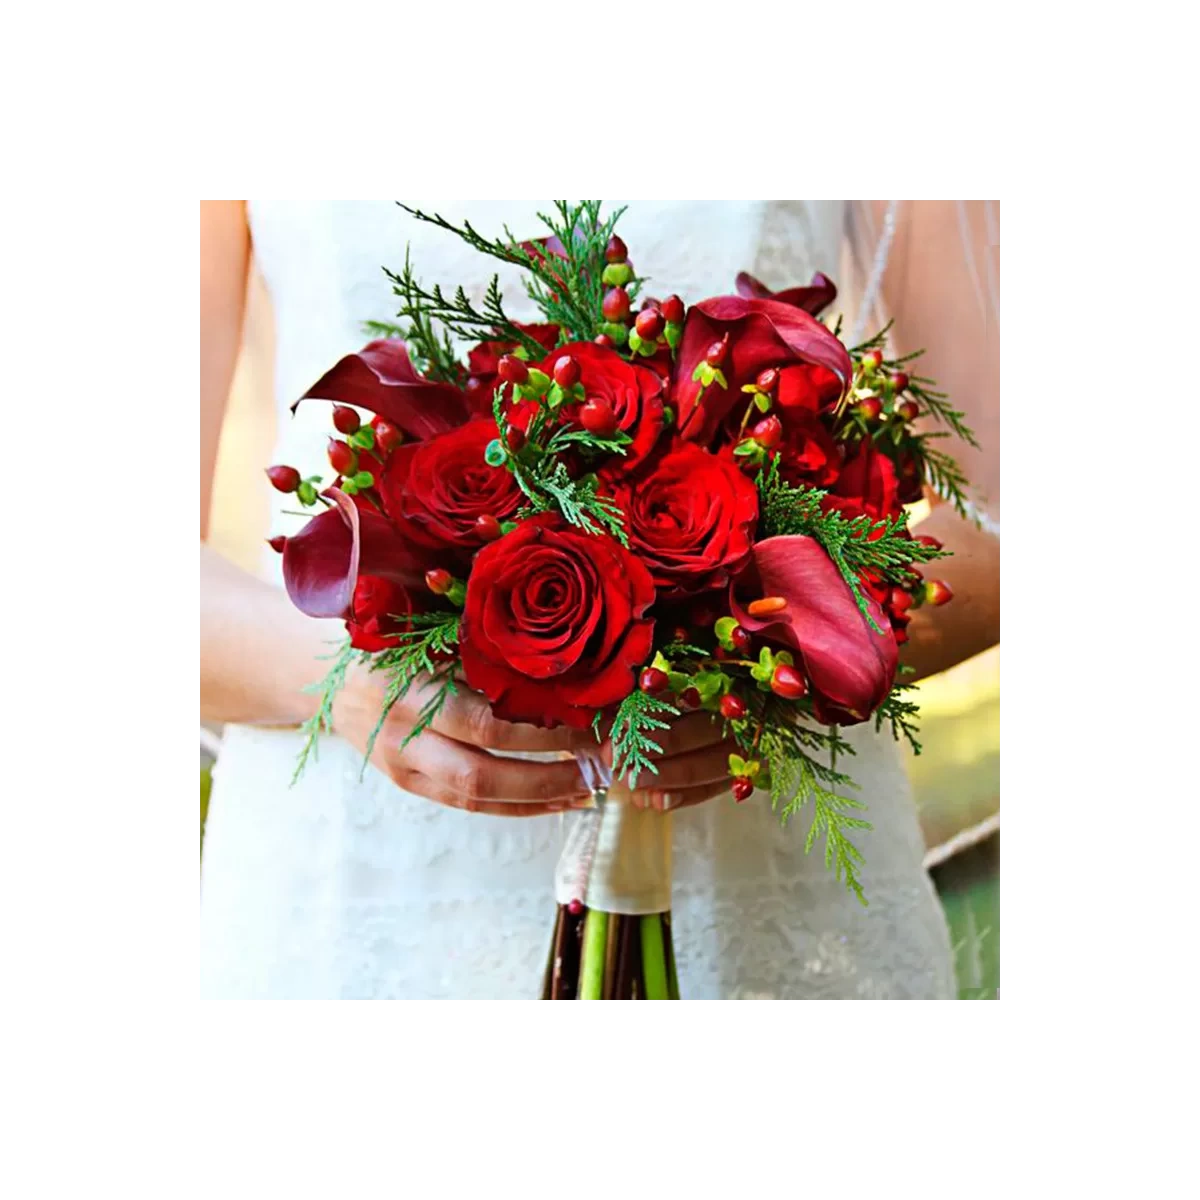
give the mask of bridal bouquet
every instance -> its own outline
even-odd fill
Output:
[[[942,394],[886,352],[885,331],[850,349],[817,316],[837,295],[826,276],[776,294],[743,273],[732,296],[648,299],[624,244],[598,202],[556,206],[541,240],[487,239],[470,226],[408,209],[496,259],[523,267],[543,324],[511,321],[494,277],[482,303],[421,285],[410,264],[392,278],[402,324],[371,326],[375,340],[338,362],[300,398],[332,402],[331,485],[282,465],[267,470],[272,483],[318,513],[295,536],[274,538],[291,600],[308,615],[344,619],[348,638],[325,683],[303,756],[329,724],[332,699],[352,661],[365,660],[388,681],[381,717],[417,680],[434,691],[409,739],[425,730],[457,687],[476,689],[505,721],[590,728],[612,743],[612,766],[585,754],[579,766],[601,801],[573,828],[557,878],[559,907],[543,992],[545,998],[678,998],[669,920],[670,814],[633,807],[627,789],[655,774],[656,736],[683,712],[706,711],[731,741],[730,790],[739,803],[761,787],[784,820],[811,805],[806,851],[822,842],[826,864],[864,900],[853,833],[868,826],[838,760],[851,752],[837,727],[872,720],[914,743],[916,706],[906,698],[897,658],[914,608],[951,599],[948,586],[921,573],[944,552],[934,539],[910,535],[904,505],[920,499],[926,482],[965,512],[964,477],[937,439],[971,434]]]

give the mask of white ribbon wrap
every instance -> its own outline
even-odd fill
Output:
[[[671,909],[671,814],[634,806],[628,788],[612,779],[611,769],[592,753],[583,752],[576,755],[584,780],[597,796],[597,808],[580,814],[571,827],[555,872],[556,902],[566,905],[575,900],[601,911],[631,915],[662,913]]]

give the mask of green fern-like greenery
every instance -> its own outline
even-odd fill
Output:
[[[325,677],[320,681],[303,689],[306,693],[319,695],[317,712],[300,726],[304,740],[292,777],[293,784],[299,779],[310,758],[315,761],[318,757],[318,744],[320,736],[331,731],[334,701],[344,686],[347,672],[354,662],[367,659],[368,655],[353,648],[348,637],[331,656],[325,656],[326,660],[332,659],[331,665]]]
[[[896,683],[889,694],[875,714],[875,727],[877,731],[881,730],[885,721],[890,723],[894,739],[899,742],[902,737],[908,742],[914,754],[919,755],[922,749],[921,744],[917,737],[918,729],[916,722],[919,712],[919,705],[912,701],[904,698],[904,694],[914,690],[916,685]]]
[[[625,778],[631,788],[635,786],[639,776],[644,770],[657,775],[659,770],[652,757],[662,753],[662,746],[654,740],[658,732],[669,728],[669,720],[679,715],[680,710],[667,699],[654,696],[635,688],[621,703],[616,713],[610,733],[613,746],[613,766],[614,778]]]

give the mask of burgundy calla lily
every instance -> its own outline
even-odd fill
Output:
[[[402,343],[395,339],[380,339],[372,342],[356,353],[345,356],[300,397],[292,407],[307,399],[319,399],[363,408],[389,421],[413,440],[423,440],[458,427],[472,416],[467,398],[458,388],[426,379],[415,370]]]
[[[745,629],[779,642],[796,651],[813,686],[815,709],[819,720],[849,725],[866,720],[886,697],[894,680],[898,659],[898,646],[889,632],[877,633],[862,615],[849,588],[823,548],[811,537],[797,535],[768,538],[753,547],[751,564],[731,589],[731,613]],[[769,596],[786,599],[786,607],[765,617],[751,617],[746,606],[752,599]],[[877,604],[868,598],[868,610],[880,629],[887,631],[890,624]]]
[[[347,618],[351,612],[352,600],[360,573],[410,587],[420,586],[427,565],[382,515],[363,509],[337,488],[324,492],[336,505],[316,516],[298,533],[287,538],[283,554],[283,572],[286,589],[295,606],[310,616],[321,618]]]
[[[751,382],[767,367],[785,368],[797,364],[807,364],[829,370],[845,388],[852,377],[852,363],[844,346],[824,325],[800,309],[771,300],[726,296],[703,301],[689,308],[674,376],[681,437],[707,446],[735,405],[744,401],[741,385]],[[729,389],[714,383],[705,390],[700,406],[696,405],[703,386],[691,376],[711,346],[730,333],[728,360],[722,368]]]
[[[796,307],[816,317],[837,298],[837,289],[833,281],[820,272],[815,273],[810,285],[786,289],[775,293],[755,277],[746,272],[740,272],[735,281],[737,293],[744,298],[769,299]]]

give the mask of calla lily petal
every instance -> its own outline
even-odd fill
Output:
[[[757,299],[770,299],[799,308],[815,317],[836,299],[837,289],[833,281],[820,272],[815,273],[810,285],[806,287],[796,287],[775,292],[747,272],[739,272],[735,282],[737,292],[741,297]]]

